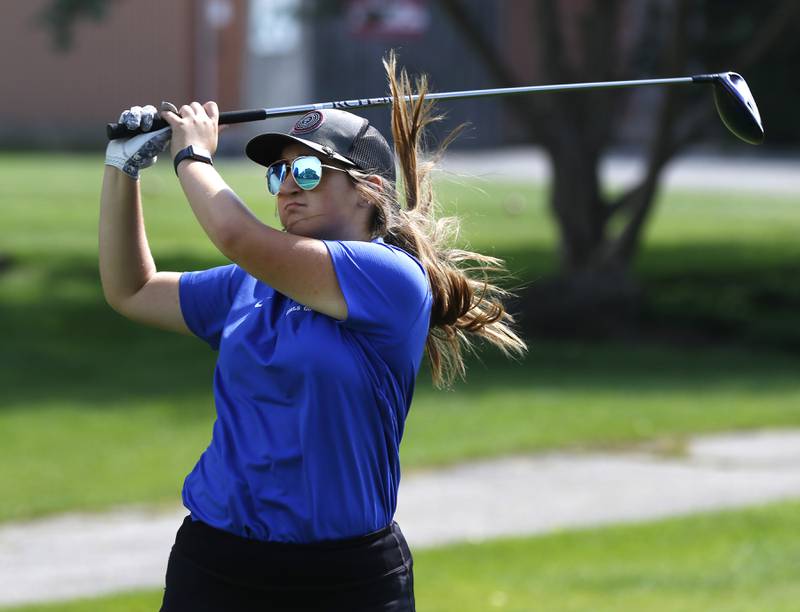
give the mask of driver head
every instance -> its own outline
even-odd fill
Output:
[[[735,135],[744,141],[755,145],[763,143],[764,138],[764,131],[758,109],[753,96],[747,84],[742,76],[734,72],[726,72],[714,76],[714,100],[719,115],[726,127]]]

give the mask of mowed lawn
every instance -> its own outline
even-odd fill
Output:
[[[428,612],[485,612],[495,610],[507,612],[678,612],[797,612],[800,599],[800,532],[797,528],[800,502],[776,504],[742,511],[706,514],[639,525],[573,531],[538,537],[507,539],[478,544],[465,544],[415,552],[415,590],[418,609]],[[163,592],[156,590],[97,599],[8,609],[8,612],[147,612],[158,609]]]
[[[689,434],[731,429],[796,426],[800,423],[800,357],[794,348],[800,338],[800,240],[800,211],[795,198],[747,194],[666,192],[661,197],[636,270],[648,292],[653,316],[689,326],[716,326],[734,339],[724,344],[589,344],[532,342],[529,357],[510,363],[489,349],[470,365],[468,381],[449,391],[433,391],[423,371],[408,423],[402,451],[405,470],[471,458],[562,448],[609,448],[656,440],[676,452]],[[182,480],[208,442],[214,415],[210,388],[215,355],[200,341],[136,326],[115,314],[103,301],[96,268],[97,214],[102,165],[101,156],[0,155],[0,359],[0,492],[0,520],[19,519],[69,510],[105,508],[122,503],[177,504]],[[546,206],[546,190],[530,185],[443,179],[441,190],[445,210],[464,216],[463,240],[473,248],[507,258],[519,284],[535,282],[555,266],[556,233]],[[163,162],[144,174],[143,186],[151,245],[161,269],[190,270],[226,263],[205,238],[184,201],[171,169]],[[265,192],[259,167],[220,159],[218,165],[233,186],[266,222],[275,222],[272,200]]]

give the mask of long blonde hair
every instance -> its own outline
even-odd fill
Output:
[[[473,350],[474,338],[482,338],[500,348],[507,356],[524,354],[526,343],[512,330],[513,318],[503,307],[502,299],[510,294],[490,281],[494,277],[505,272],[504,262],[499,259],[451,246],[458,235],[460,220],[456,217],[436,217],[437,204],[431,177],[437,159],[424,159],[422,149],[425,127],[442,118],[433,113],[432,102],[424,98],[427,93],[427,79],[423,76],[416,80],[414,89],[418,98],[411,102],[412,87],[407,73],[404,69],[397,75],[397,61],[393,52],[383,61],[393,101],[391,119],[396,158],[399,162],[402,190],[386,184],[380,187],[362,177],[355,184],[363,197],[376,206],[372,229],[373,236],[382,236],[385,242],[399,247],[416,257],[425,268],[431,285],[433,301],[429,332],[426,342],[426,354],[429,360],[434,384],[438,387],[450,386],[455,378],[465,376],[464,352]],[[440,153],[457,134],[457,130],[446,139]]]

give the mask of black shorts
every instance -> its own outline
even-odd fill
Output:
[[[243,538],[187,517],[178,531],[169,559],[166,577],[166,587],[161,612],[269,612],[286,610],[368,612],[414,612],[413,563],[409,549],[398,525],[394,523],[380,531],[357,538],[310,544],[264,542]]]

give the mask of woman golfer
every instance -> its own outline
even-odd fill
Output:
[[[218,138],[218,109],[212,101],[160,112],[171,128],[110,143],[107,154],[100,218],[100,272],[105,295],[111,307],[135,321],[200,337],[219,353],[213,383],[217,415],[211,442],[185,481],[182,500],[190,513],[178,531],[168,564],[162,611],[317,610],[414,611],[412,557],[398,525],[393,522],[400,476],[399,447],[423,353],[427,354],[435,383],[444,384],[463,371],[462,349],[479,336],[508,351],[521,352],[525,346],[509,327],[510,320],[501,303],[502,291],[483,278],[499,266],[498,260],[446,246],[455,220],[436,220],[428,166],[418,156],[423,129],[433,118],[428,102],[405,102],[411,88],[404,72],[398,77],[393,57],[386,63],[394,104],[392,114],[394,153],[382,135],[364,119],[343,111],[313,111],[300,118],[288,134],[264,134],[248,142],[247,157],[266,168],[267,190],[274,195],[283,232],[261,224],[212,166]],[[170,140],[175,169],[190,206],[211,241],[232,264],[204,271],[180,273],[156,271],[143,224],[138,177]],[[122,117],[132,128],[151,121],[156,109],[127,111]],[[395,191],[395,162],[402,171],[403,196]]]

